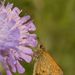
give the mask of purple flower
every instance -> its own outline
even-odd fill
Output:
[[[30,19],[30,16],[28,16],[20,17],[19,15],[21,12],[21,10],[16,7],[13,8],[13,4],[9,4],[9,2],[6,6],[2,4],[0,6],[0,62],[5,70],[6,70],[7,75],[12,75],[11,71],[15,73],[17,70],[20,74],[25,72],[25,69],[21,66],[20,61],[24,60],[28,63],[30,63],[31,62],[33,53],[32,48],[35,47],[36,47],[37,43],[36,36],[37,35],[33,33],[36,29],[35,25],[33,23]]]

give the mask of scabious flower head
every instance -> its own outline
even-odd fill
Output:
[[[37,35],[33,33],[36,29],[35,25],[33,23],[30,19],[30,16],[29,15],[22,17],[21,17],[18,15],[22,12],[21,11],[19,8],[15,7],[13,9],[13,4],[8,3],[6,6],[3,4],[0,5],[0,62],[5,70],[7,75],[12,75],[11,71],[12,72],[16,73],[14,72],[18,71],[20,74],[25,72],[25,69],[21,66],[20,61],[24,60],[28,63],[31,62],[33,53],[32,48],[36,47],[37,43],[36,36]]]

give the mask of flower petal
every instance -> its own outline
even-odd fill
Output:
[[[12,11],[15,12],[13,13],[19,15],[21,12],[19,8],[15,7]]]
[[[21,46],[19,46],[19,50],[24,53],[27,54],[33,54],[33,53],[32,49],[27,47]]]
[[[19,20],[19,24],[23,24],[24,23],[30,19],[30,16],[28,15],[23,17]]]
[[[13,6],[13,4],[9,4],[9,2],[6,6],[7,11],[8,10],[11,10]]]
[[[12,68],[12,72],[16,73],[14,72],[16,72],[16,68],[14,63],[15,61],[10,57],[8,57],[7,61],[11,68]]]
[[[35,31],[36,29],[36,28],[32,21],[29,22],[25,24],[26,26],[26,30],[28,27],[28,31]]]
[[[16,67],[19,73],[21,74],[25,72],[25,70],[17,60],[17,62]]]
[[[21,58],[25,60],[25,61],[29,63],[30,61],[31,63],[32,57],[21,52],[20,55]]]
[[[6,74],[8,75],[12,75],[13,74],[9,71],[11,70],[6,70]]]
[[[36,40],[32,38],[27,38],[25,42],[25,45],[33,47],[36,47],[37,45],[37,40]]]

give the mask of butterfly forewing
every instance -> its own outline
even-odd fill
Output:
[[[55,61],[48,52],[44,50],[40,50],[38,53],[39,53],[39,56],[34,66],[34,68],[33,75],[63,75],[63,71],[61,69],[57,64]]]

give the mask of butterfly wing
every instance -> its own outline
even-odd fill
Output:
[[[51,57],[49,53],[45,51],[42,51],[39,58],[38,59],[35,64],[34,69],[33,75],[63,75],[63,73],[59,66],[56,64],[55,60]]]

